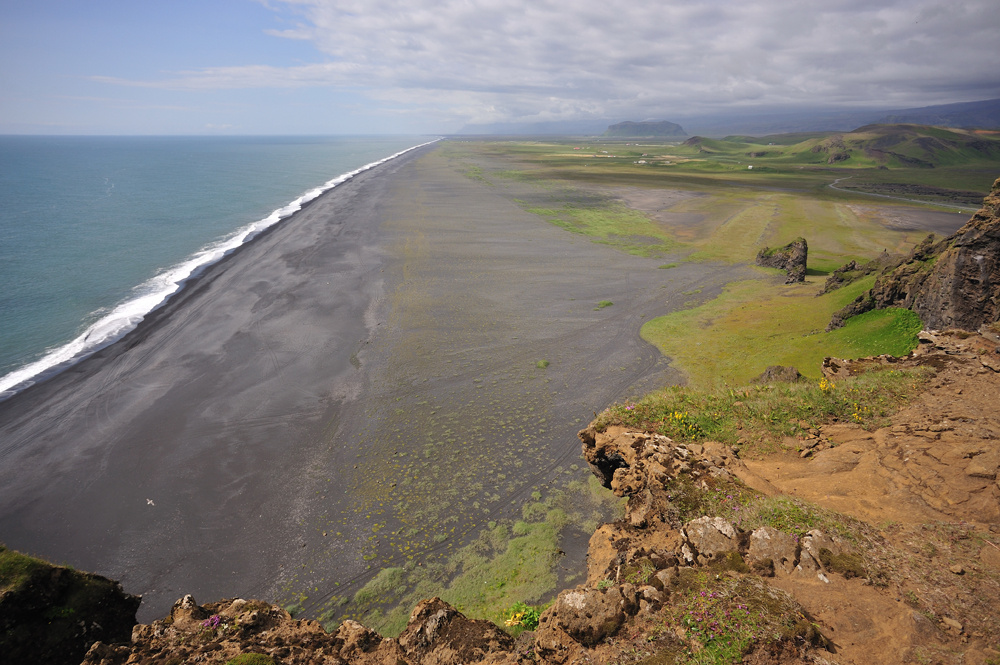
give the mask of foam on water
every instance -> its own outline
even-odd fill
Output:
[[[294,200],[265,217],[238,230],[233,234],[206,247],[181,263],[159,274],[135,288],[136,296],[119,304],[71,341],[48,352],[43,357],[0,378],[0,400],[6,399],[20,391],[80,361],[121,338],[136,327],[149,313],[165,303],[169,298],[181,289],[187,280],[268,228],[299,211],[304,204],[361,173],[435,141],[430,141],[406,149],[338,176],[315,188],[309,190]]]

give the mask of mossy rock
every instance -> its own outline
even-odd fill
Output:
[[[739,552],[734,550],[728,552],[720,553],[713,559],[709,565],[710,568],[718,572],[729,571],[746,574],[751,572],[751,568],[747,565]]]
[[[865,577],[866,573],[861,556],[856,553],[850,552],[846,552],[839,554],[833,554],[832,551],[826,548],[821,548],[819,552],[820,561],[824,567],[828,571],[842,574],[845,578],[860,577]]]

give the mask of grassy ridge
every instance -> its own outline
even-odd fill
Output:
[[[712,440],[743,447],[743,456],[756,456],[776,450],[782,439],[834,420],[856,423],[870,430],[887,424],[887,418],[911,397],[920,391],[928,376],[924,372],[886,370],[866,373],[837,384],[824,380],[701,389],[673,386],[649,394],[636,402],[613,405],[599,414],[593,425],[600,431],[612,425],[620,425],[660,433],[677,440],[691,441]]]

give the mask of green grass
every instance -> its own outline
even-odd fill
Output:
[[[671,386],[649,394],[636,402],[611,405],[597,416],[593,424],[600,432],[613,424],[660,433],[680,441],[712,440],[743,447],[744,453],[752,456],[770,452],[784,437],[800,434],[806,429],[834,421],[857,423],[869,430],[884,426],[891,415],[922,389],[928,374],[918,371],[883,370],[868,372],[836,384],[823,380],[743,386],[736,388],[718,387],[700,390],[679,386]]]
[[[743,662],[743,657],[756,646],[783,641],[802,643],[825,644],[825,639],[814,625],[805,620],[791,596],[772,590],[764,581],[754,577],[729,577],[688,569],[680,576],[679,598],[671,600],[667,625],[690,645],[684,652],[684,663],[695,665],[733,665]]]
[[[0,545],[0,594],[16,592],[29,583],[33,575],[53,566],[42,560],[25,555]]]
[[[908,310],[893,309],[879,310],[849,320],[843,328],[827,333],[823,331],[834,313],[873,285],[873,276],[816,298],[816,286],[811,284],[770,286],[756,279],[728,284],[717,298],[693,309],[679,311],[649,321],[641,328],[641,336],[672,359],[674,366],[684,371],[693,386],[742,385],[772,365],[794,366],[805,376],[819,378],[821,361],[827,356],[854,358],[881,354],[904,355],[917,345],[916,334],[922,327],[918,317]]]
[[[226,660],[226,665],[274,665],[275,661],[272,657],[265,654],[257,653],[243,653],[227,661]]]
[[[574,233],[592,237],[597,242],[610,245],[627,253],[642,256],[658,256],[675,249],[678,245],[672,234],[653,223],[641,213],[617,203],[604,203],[587,206],[571,203],[551,207],[523,206],[525,210],[539,216],[553,224]]]
[[[593,309],[596,311],[613,305],[613,302],[608,300],[603,300],[596,304],[598,305]]]

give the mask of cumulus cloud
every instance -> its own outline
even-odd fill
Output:
[[[275,37],[311,41],[322,55],[319,62],[293,67],[253,65],[187,71],[156,81],[101,80],[122,84],[193,89],[205,88],[343,86],[355,88],[387,103],[429,108],[474,121],[575,119],[629,114],[639,117],[705,112],[727,107],[865,105],[902,107],[1000,96],[996,41],[1000,20],[994,0],[808,0],[684,1],[527,0],[267,0],[270,7],[292,19],[293,28],[271,32]]]

